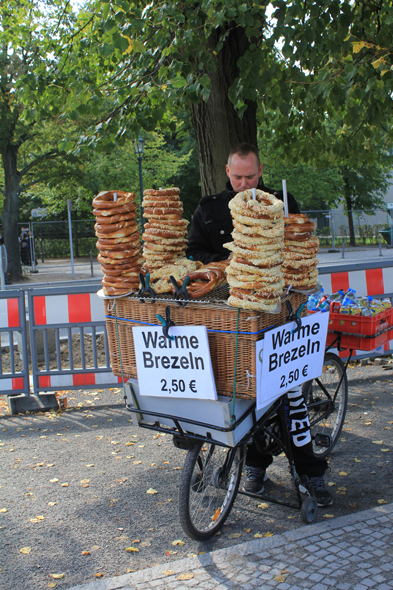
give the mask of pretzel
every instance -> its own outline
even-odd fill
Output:
[[[103,290],[102,288],[103,293],[107,296],[125,296],[129,294],[131,292],[130,289],[126,289],[109,287],[103,286]]]
[[[129,203],[132,203],[135,198],[135,193],[128,193],[120,191],[105,191],[99,193],[92,201],[93,206],[97,209],[111,209],[115,207],[123,206]],[[117,200],[115,201],[114,197],[115,193],[117,196]]]
[[[284,227],[280,219],[278,223],[270,220],[258,220],[258,224],[255,226],[256,220],[253,218],[252,223],[247,225],[238,221],[233,217],[233,225],[235,229],[239,232],[244,235],[251,236],[257,236],[274,237],[277,231],[281,235],[284,231]]]
[[[277,277],[250,277],[250,280],[246,281],[237,280],[233,275],[228,275],[228,282],[231,287],[239,288],[244,289],[260,290],[273,291],[281,291],[284,286],[284,282],[281,277],[281,275]]]
[[[150,250],[156,252],[162,252],[163,250],[172,252],[177,252],[182,251],[186,248],[184,243],[167,245],[159,244],[152,242],[147,242],[147,240],[144,244],[144,249]]]
[[[182,219],[183,208],[174,209],[166,208],[158,208],[155,207],[151,208],[144,208],[144,215],[150,219],[153,217],[159,220],[165,219]]]
[[[247,245],[269,244],[282,243],[283,238],[284,234],[284,230],[283,225],[281,228],[277,228],[273,234],[268,235],[268,230],[261,235],[256,236],[245,235],[235,230],[232,233],[235,242],[239,245],[243,244]]]
[[[180,193],[180,189],[176,187],[169,187],[171,188],[163,189],[157,189],[159,190],[153,189],[146,189],[143,194],[146,195],[162,196],[173,195],[177,195]]]
[[[311,257],[313,258],[305,258],[301,260],[290,260],[288,259],[283,262],[282,267],[283,272],[286,272],[286,269],[290,269],[309,270],[318,265],[319,261],[317,258]]]
[[[136,226],[125,227],[109,233],[105,233],[96,230],[96,236],[99,238],[112,238],[125,237],[130,235],[137,231],[138,227],[135,225]]]
[[[96,223],[101,224],[108,224],[117,223],[123,221],[136,220],[136,213],[134,212],[127,213],[114,215],[105,217],[100,215],[101,211],[94,209],[93,213],[96,217]]]
[[[106,224],[100,224],[96,223],[94,226],[94,229],[102,233],[110,233],[119,229],[130,227],[134,226],[136,230],[137,229],[137,225],[134,219],[130,220],[128,220],[116,223]]]
[[[305,223],[297,224],[286,224],[285,227],[285,233],[290,232],[295,234],[300,233],[311,232],[315,230],[315,223],[311,222],[307,223],[303,222]]]
[[[168,245],[178,245],[182,244],[187,245],[187,239],[184,238],[184,236],[176,237],[161,237],[161,236],[144,233],[142,237],[146,242],[151,243],[165,247]]]
[[[252,199],[252,189],[248,189],[248,190],[240,192],[228,202],[230,209],[238,212],[238,213],[253,217],[260,215],[267,215],[276,217],[278,214],[281,218],[283,215],[284,203],[273,195],[257,189],[255,192],[256,199]]]
[[[168,230],[165,228],[157,229],[159,228],[145,228],[145,234],[143,235],[147,235],[156,236],[160,238],[184,238],[184,230]]]
[[[135,256],[130,256],[127,258],[119,259],[113,258],[99,254],[97,257],[98,261],[103,265],[101,266],[108,265],[117,265],[122,264],[126,265],[129,264],[135,260]]]
[[[183,205],[181,201],[177,200],[162,200],[156,201],[152,199],[147,199],[145,198],[142,202],[142,206],[145,207],[154,207],[152,208],[158,207],[174,209],[183,209]]]
[[[101,245],[109,245],[107,246],[118,244],[125,244],[137,241],[141,241],[140,240],[139,232],[134,232],[134,233],[127,235],[129,236],[114,238],[99,238],[99,241]]]
[[[98,210],[100,216],[108,217],[110,218],[116,215],[128,214],[134,212],[136,209],[136,205],[133,201],[132,203],[128,203],[123,206],[113,207],[109,209],[93,209],[93,213],[96,215]]]
[[[189,221],[184,219],[170,219],[167,224],[166,222],[165,224],[165,228],[178,228],[179,230],[184,228],[185,229],[189,223]],[[161,229],[163,226],[162,222],[150,221],[148,222],[150,223],[145,223],[144,227],[145,229],[156,228]]]
[[[284,223],[287,224],[302,224],[310,222],[310,220],[308,216],[304,214],[289,214],[288,217],[284,217]]]
[[[280,301],[279,296],[272,299],[263,298],[265,299],[259,299],[255,301],[251,301],[251,300],[243,297],[239,297],[231,294],[228,300],[228,304],[233,306],[238,307],[245,309],[249,309],[257,311],[271,311],[275,309]]]
[[[190,284],[186,287],[191,299],[193,299],[204,296],[215,288],[219,280],[219,275],[212,270],[208,271],[199,270],[191,273],[187,275],[190,279]],[[174,287],[173,290],[174,293]]]
[[[130,261],[132,262],[125,263],[122,261],[117,261],[118,264],[103,264],[101,265],[103,272],[107,275],[116,276],[125,273],[131,272],[135,272],[139,273],[144,260],[143,258],[138,258],[138,257]]]
[[[112,251],[114,252],[119,251],[117,252],[131,251],[131,250],[135,251],[135,246],[139,245],[139,240],[136,242],[122,244],[118,244],[110,245],[100,244],[100,240],[96,242],[96,247],[105,257],[105,252],[109,252]]]

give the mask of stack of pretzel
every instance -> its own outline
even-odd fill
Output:
[[[102,281],[104,295],[113,296],[125,295],[139,288],[139,275],[143,261],[141,254],[140,236],[136,219],[136,213],[135,194],[118,191],[100,192],[93,200],[93,213],[96,218],[95,231],[98,238],[96,245],[99,251],[98,259],[101,264],[104,275]]]
[[[228,303],[234,306],[249,309],[267,311],[275,309],[280,300],[284,283],[282,276],[281,265],[283,258],[282,251],[284,244],[283,202],[272,195],[256,189],[256,199],[252,199],[252,189],[239,193],[230,201],[229,205],[233,219],[234,230],[232,234],[234,241],[223,245],[234,253],[227,271],[228,282],[230,286],[230,295]]]
[[[171,188],[156,190],[150,189],[144,191],[144,199],[142,203],[144,210],[144,217],[149,220],[145,225],[143,237],[144,241],[143,250],[143,255],[146,261],[144,266],[146,270],[150,272],[163,266],[174,262],[180,258],[185,257],[185,251],[187,244],[187,237],[186,239],[188,220],[182,219],[183,209],[183,205],[179,198],[179,188]]]
[[[284,232],[284,250],[283,248],[284,261],[282,267],[284,281],[286,286],[291,286],[295,289],[302,289],[306,290],[314,288],[317,285],[318,275],[317,265],[319,261],[316,257],[319,249],[319,239],[310,233],[315,230],[315,225],[305,214],[289,214],[289,216],[284,218],[285,229]]]

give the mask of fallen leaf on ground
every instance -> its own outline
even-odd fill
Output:
[[[377,502],[379,503],[377,504],[386,504],[387,502],[387,501],[383,499],[379,499]]]
[[[133,461],[133,464],[137,465],[142,463],[143,462],[139,460],[137,461]]]
[[[86,467],[94,467],[94,464],[87,464]]]
[[[50,480],[50,483],[55,483],[59,481],[59,479],[58,478],[54,478]]]
[[[251,530],[250,528],[244,528],[244,531],[248,533],[252,531]]]
[[[65,574],[63,573],[59,573],[61,574],[48,574],[54,579],[61,579],[63,578]]]
[[[90,482],[90,480],[88,479],[84,479],[79,482],[82,484],[86,484]]]
[[[324,516],[323,514],[324,518],[334,518],[334,515],[330,514],[324,514]]]
[[[381,447],[380,451],[383,452],[389,452],[390,449],[382,449]]]
[[[2,508],[1,510],[0,508],[0,513],[5,513],[9,510],[6,508]]]
[[[285,582],[285,580],[287,576],[283,575],[277,575],[273,578],[276,582],[280,583]]]
[[[382,439],[381,441],[372,441],[373,444],[379,444],[377,445],[382,444],[383,444],[383,443]]]
[[[139,552],[139,549],[135,547],[127,547],[125,550],[128,552]]]
[[[342,471],[338,473],[340,474],[338,475],[343,476],[347,476],[347,473],[343,471]]]
[[[183,574],[179,574],[181,575],[177,576],[177,579],[181,581],[192,579],[194,576],[194,574],[192,573],[185,573]]]
[[[186,545],[184,544],[186,543],[181,540],[176,540],[172,542],[173,547],[174,546],[178,545],[181,546]]]
[[[138,448],[143,448],[146,446],[144,445],[138,445]]]
[[[133,539],[131,542],[132,544],[139,543],[140,543],[140,539]]]
[[[48,587],[51,588],[57,587],[55,586],[57,585],[56,582],[48,582]]]
[[[257,534],[254,534],[254,538],[262,538],[263,536],[263,535],[259,533],[255,533]]]
[[[355,462],[359,463],[362,461],[357,458],[353,459],[355,460]]]
[[[156,466],[156,463],[151,463],[150,466]]]
[[[26,555],[30,553],[32,549],[31,547],[24,547],[20,549],[20,551],[22,554],[26,554]]]
[[[258,504],[258,508],[264,509],[268,508],[268,504],[266,503],[260,503],[262,504]]]
[[[85,556],[90,555],[92,554],[88,551],[83,551],[82,550],[81,555]]]
[[[264,536],[267,537],[269,537],[273,536],[273,533],[269,532],[266,532]]]
[[[62,486],[60,487],[68,487],[68,483],[64,483],[60,485]]]
[[[230,534],[228,538],[233,539],[241,537],[241,533],[234,533]]]
[[[56,502],[49,502],[48,504],[49,506],[53,506],[57,504]]]
[[[97,573],[96,572],[95,577],[100,578],[105,574],[101,573]]]
[[[141,543],[141,547],[150,547],[151,545],[152,544],[148,541],[142,541]]]
[[[175,571],[173,570],[166,570],[161,573],[166,576],[174,575],[175,573]]]
[[[328,486],[331,487],[337,485],[333,482],[328,482]]]
[[[134,442],[129,442],[125,443],[125,446],[130,446],[134,445]]]
[[[154,488],[149,488],[146,493],[152,495],[153,495],[158,493],[157,490],[153,489]]]

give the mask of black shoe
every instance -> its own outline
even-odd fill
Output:
[[[300,479],[300,483],[299,488],[300,492],[305,493],[309,492],[309,494],[317,500],[317,505],[320,507],[326,507],[332,505],[333,501],[330,493],[326,489],[323,475],[321,476],[310,477],[303,475]],[[306,490],[302,490],[302,486]]]
[[[262,493],[264,489],[264,482],[268,479],[266,474],[266,470],[262,468],[256,467],[246,466],[247,478],[244,484],[244,490],[248,492],[256,494],[258,493]]]

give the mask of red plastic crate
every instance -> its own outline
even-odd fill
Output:
[[[393,325],[393,308],[389,308],[382,312],[371,317],[347,315],[334,312],[330,312],[328,330],[340,332],[352,333],[367,336],[372,336]],[[368,348],[364,350],[373,350]]]
[[[393,338],[393,328],[374,337],[363,337],[359,335],[346,334],[342,334],[340,345],[341,349],[349,349],[367,351],[371,351]],[[337,333],[328,331],[326,345],[332,344],[337,337]]]

